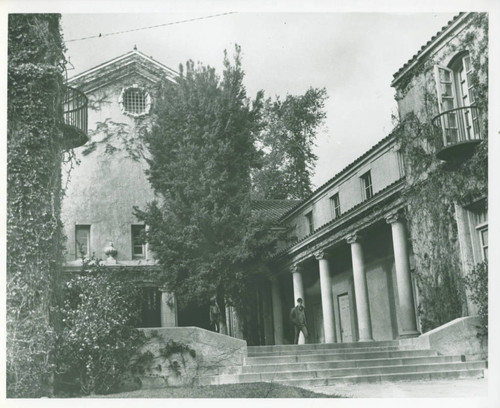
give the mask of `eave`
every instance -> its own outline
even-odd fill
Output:
[[[401,178],[377,193],[370,199],[360,203],[349,210],[340,217],[324,224],[312,233],[293,243],[276,254],[273,260],[278,263],[282,263],[286,260],[286,264],[308,257],[310,253],[322,248],[333,245],[343,239],[349,234],[365,228],[380,220],[380,217],[387,213],[403,207],[405,202],[400,195],[406,185],[405,178]]]

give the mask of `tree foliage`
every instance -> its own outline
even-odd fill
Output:
[[[139,324],[140,306],[140,289],[134,281],[120,270],[111,270],[101,264],[100,260],[93,257],[83,259],[82,270],[67,281],[64,290],[64,301],[61,308],[61,313],[63,326],[58,334],[58,340],[56,346],[56,360],[57,372],[54,390],[60,395],[105,394],[118,391],[128,371],[130,357],[144,341],[144,337],[140,331],[134,328]]]
[[[7,396],[12,397],[37,397],[50,394],[51,380],[53,371],[54,325],[56,320],[52,311],[56,303],[58,274],[62,260],[62,237],[60,217],[61,185],[61,132],[64,58],[59,22],[60,16],[53,14],[10,14],[8,25],[8,64],[7,209]]]
[[[311,180],[314,170],[317,157],[313,152],[314,145],[318,129],[322,124],[326,116],[324,109],[324,104],[327,97],[325,89],[309,88],[304,95],[287,95],[283,101],[278,98],[273,101],[270,97],[265,101],[263,112],[263,128],[259,135],[258,142],[262,156],[262,167],[253,171],[253,188],[256,196],[267,199],[305,199],[312,191]]]
[[[470,272],[466,278],[466,285],[471,293],[471,299],[478,307],[478,313],[481,325],[479,335],[481,337],[488,337],[488,262],[484,261],[475,265],[474,269]]]
[[[225,55],[223,76],[217,75],[214,69],[191,61],[180,68],[180,76],[175,84],[165,81],[159,89],[155,111],[155,124],[145,138],[150,153],[148,177],[159,199],[143,211],[136,209],[137,215],[149,225],[148,239],[165,273],[165,281],[169,288],[177,293],[181,308],[190,298],[202,303],[216,294],[237,303],[243,301],[244,288],[252,278],[252,274],[261,272],[265,267],[255,261],[265,257],[275,241],[274,233],[262,227],[266,220],[252,213],[250,204],[251,170],[259,162],[255,144],[259,130],[262,105],[262,93],[258,94],[253,102],[247,97],[243,82],[244,74],[241,67],[240,50],[237,46],[233,64]]]

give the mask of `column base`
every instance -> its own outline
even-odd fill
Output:
[[[360,339],[356,342],[374,342],[375,340],[371,338],[367,339]]]

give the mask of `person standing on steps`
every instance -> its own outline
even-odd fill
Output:
[[[308,333],[305,312],[305,308],[303,304],[303,299],[298,297],[297,301],[297,305],[291,309],[290,316],[291,321],[294,326],[295,332],[294,344],[298,344],[299,335],[302,330],[302,332],[306,341],[308,337]]]

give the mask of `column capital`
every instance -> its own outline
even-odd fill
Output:
[[[355,232],[351,234],[349,234],[346,238],[346,240],[348,244],[353,244],[362,241],[362,236],[359,232]]]
[[[303,270],[303,266],[300,264],[293,264],[290,268],[290,270],[292,274],[297,273],[301,273]]]
[[[393,224],[399,221],[402,221],[403,219],[404,218],[402,213],[398,211],[394,211],[384,216],[387,224]]]
[[[322,249],[315,252],[314,251],[314,256],[318,261],[324,259],[326,259],[326,252]]]

